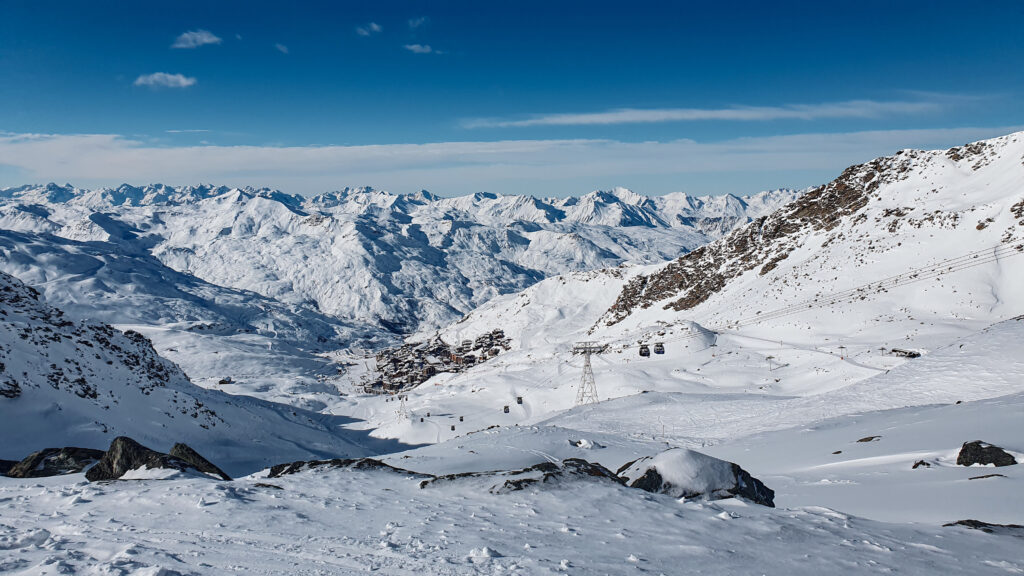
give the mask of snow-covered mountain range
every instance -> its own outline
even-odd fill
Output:
[[[648,199],[620,190],[559,201],[485,195],[451,199],[351,190],[306,200],[264,190],[150,188],[84,191],[54,186],[6,190],[0,209],[0,266],[68,310],[66,318],[13,278],[0,275],[2,367],[0,407],[25,406],[27,416],[1,430],[22,446],[83,444],[102,449],[106,425],[161,449],[182,439],[234,474],[302,451],[342,457],[378,452],[382,464],[295,463],[295,474],[270,478],[268,470],[221,484],[207,478],[101,485],[34,479],[0,484],[0,498],[13,502],[17,527],[0,524],[0,534],[27,573],[48,565],[213,572],[237,565],[284,573],[294,566],[341,573],[367,567],[458,574],[672,572],[685,564],[699,572],[816,574],[840,566],[853,573],[1020,573],[1021,465],[961,462],[966,444],[992,445],[1014,463],[1024,462],[1024,356],[1024,132],[944,151],[905,151],[846,169],[834,182],[801,193],[769,192],[736,205],[674,197]],[[729,462],[703,467],[699,456],[661,470],[668,485],[706,480],[736,463],[774,492],[775,511],[740,498],[716,499],[679,490],[648,495],[607,480],[610,473],[566,478],[570,458],[637,476],[649,463],[673,461],[671,447],[688,447]],[[363,394],[389,355],[354,348],[395,346],[409,332],[400,357],[413,364],[438,350],[449,357],[399,395]],[[571,346],[588,341],[599,403],[577,404],[585,360]],[[139,334],[77,319],[81,314],[142,333],[204,386],[261,397],[262,401],[198,388]],[[490,334],[501,349],[484,361],[466,362],[462,342]],[[165,526],[179,517],[216,535],[214,544]],[[139,502],[134,519],[111,513],[100,504]],[[197,427],[196,406],[217,413],[217,426]],[[254,442],[263,450],[247,460],[236,450]],[[64,553],[68,541],[85,552]],[[426,445],[399,452],[399,443]]]
[[[655,262],[680,255],[792,200],[799,192],[780,190],[743,197],[727,196],[696,198],[680,193],[651,198],[622,189],[554,200],[480,193],[459,198],[440,198],[427,193],[396,195],[367,188],[350,189],[306,199],[275,191],[204,186],[173,188],[160,185],[91,190],[53,185],[0,189],[0,229],[55,236],[83,242],[104,242],[129,255],[151,255],[168,267],[220,286],[250,291],[289,304],[305,304],[342,321],[369,323],[402,335],[445,325],[498,294],[515,292],[554,274],[619,265],[623,262]]]
[[[319,410],[338,390],[324,382],[339,370],[321,354],[338,349],[370,349],[394,343],[413,332],[431,330],[455,320],[495,295],[518,291],[553,274],[618,265],[623,262],[653,262],[680,255],[796,197],[798,192],[779,190],[741,198],[732,196],[697,198],[677,194],[651,199],[623,189],[558,200],[486,194],[442,199],[426,193],[398,195],[366,188],[350,189],[306,199],[274,191],[204,186],[173,188],[161,185],[91,190],[53,185],[0,189],[0,269],[40,289],[50,302],[71,312],[146,334],[161,353],[181,365],[193,380],[206,387],[231,377],[224,389]]]

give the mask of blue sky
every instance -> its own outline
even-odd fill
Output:
[[[304,195],[361,184],[407,193],[425,188],[445,196],[481,191],[559,196],[622,185],[650,195],[680,190],[695,194],[748,193],[775,187],[801,187],[827,181],[848,165],[908,147],[945,147],[1024,128],[1024,2],[829,2],[816,7],[804,2],[451,2],[297,3],[229,2],[64,2],[1,0],[0,13],[0,186],[53,180],[87,186],[158,182],[269,186]]]

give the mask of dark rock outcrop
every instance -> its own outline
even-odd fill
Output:
[[[571,481],[588,480],[606,481],[621,485],[625,481],[602,465],[581,459],[570,458],[557,463],[545,462],[520,470],[451,474],[425,480],[420,483],[420,489],[433,485],[474,479],[495,482],[489,489],[490,493],[501,494],[545,486],[552,486]]]
[[[421,477],[430,477],[429,475],[421,474],[394,467],[377,460],[369,458],[359,459],[342,459],[299,461],[276,465],[271,468],[267,477],[274,478],[318,469],[323,470],[342,468],[360,470],[377,470],[395,473],[408,476]]]
[[[19,397],[22,391],[19,383],[9,377],[6,377],[0,381],[0,397],[11,399]],[[0,372],[3,368],[3,364],[0,362]]]
[[[943,527],[952,527],[961,526],[967,528],[979,530],[991,534],[1003,534],[1024,537],[1024,526],[1013,524],[995,524],[972,519],[966,519],[951,523],[944,524]]]
[[[689,252],[650,275],[640,275],[627,282],[617,299],[599,322],[608,325],[619,323],[638,309],[646,309],[658,302],[662,308],[678,311],[692,309],[723,289],[731,280],[755,268],[762,276],[774,269],[810,234],[831,232],[846,219],[851,219],[867,205],[871,197],[883,182],[900,179],[895,167],[902,162],[899,158],[881,158],[867,164],[850,167],[835,180],[808,192],[770,215],[760,217],[734,230],[722,239]]]
[[[977,464],[985,465],[992,464],[998,467],[1013,465],[1018,464],[1013,456],[1000,448],[986,443],[982,441],[964,442],[957,458],[957,465],[966,466]]]
[[[978,476],[968,478],[968,480],[975,480],[982,479],[995,478],[1000,477],[1005,478],[1006,476],[1002,474],[995,473],[993,474],[989,474]]]
[[[94,449],[73,447],[49,448],[33,453],[21,461],[14,464],[6,473],[8,477],[21,478],[46,477],[80,472],[103,457],[103,451]]]
[[[169,456],[180,459],[199,471],[208,474],[217,476],[226,481],[232,480],[232,478],[215,465],[210,462],[186,444],[182,443],[176,443],[169,452]]]
[[[186,450],[179,448],[178,453],[184,453],[191,452],[199,463],[205,463],[202,468],[184,459],[152,450],[127,437],[122,436],[115,438],[101,460],[86,472],[86,477],[90,482],[119,479],[126,473],[132,470],[143,469],[170,469],[177,470],[182,472],[192,470],[203,473],[209,473],[205,468],[218,471],[213,473],[223,478],[228,479],[227,475],[186,446],[181,444]]]
[[[8,471],[15,465],[19,463],[16,461],[8,460],[4,460],[0,459],[0,475],[7,476]]]

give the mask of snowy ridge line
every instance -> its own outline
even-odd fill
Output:
[[[717,332],[748,326],[798,313],[806,310],[834,305],[850,298],[868,297],[867,290],[872,289],[895,288],[957,272],[1023,254],[1024,248],[1018,241],[1003,241],[997,245],[938,262],[929,266],[916,269],[829,295],[808,300],[720,326],[706,328],[710,331]],[[659,340],[664,343],[680,342],[698,337],[700,333],[690,333]],[[621,344],[621,349],[637,348],[643,344],[637,343]],[[614,341],[608,346],[617,346]]]

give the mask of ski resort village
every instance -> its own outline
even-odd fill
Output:
[[[315,4],[283,8],[261,3],[79,5],[12,2],[0,11],[0,256],[0,573],[16,575],[617,575],[1024,574],[1024,79],[1021,5],[997,0],[966,15],[940,1],[926,17],[903,2],[824,8],[735,4],[742,18],[708,7],[662,5]],[[843,38],[865,42],[854,56]]]

